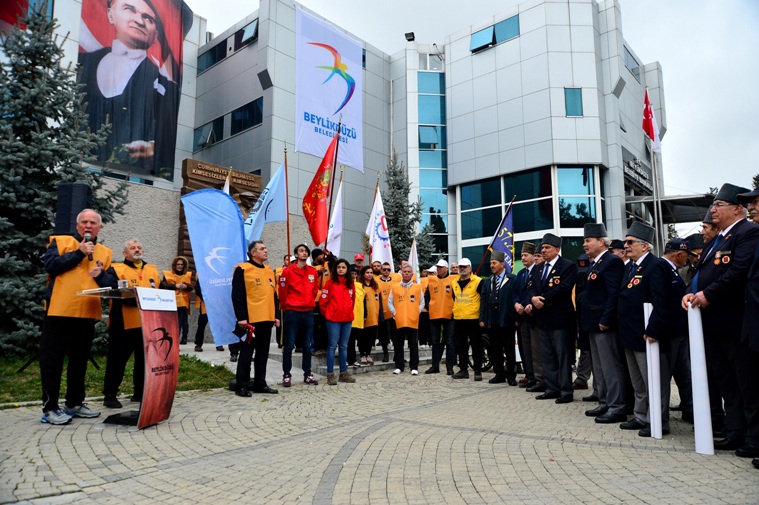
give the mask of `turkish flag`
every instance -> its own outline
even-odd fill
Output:
[[[653,151],[659,152],[661,149],[661,145],[658,132],[658,127],[652,106],[649,98],[648,89],[646,88],[645,92],[643,116],[642,128],[646,134],[651,140],[652,144],[651,145]]]
[[[28,7],[28,0],[8,0],[7,2],[3,2],[0,6],[0,21],[4,22],[12,26],[18,24],[22,30],[27,27],[22,23],[18,23],[19,19],[26,16]]]
[[[330,187],[333,176],[333,171],[339,133],[336,133],[326,152],[322,161],[306,193],[303,198],[302,209],[310,231],[313,242],[318,246],[326,242],[328,231],[328,200],[330,192]]]

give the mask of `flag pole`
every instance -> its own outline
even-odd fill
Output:
[[[290,233],[290,224],[289,201],[289,192],[288,169],[287,152],[286,141],[284,144],[284,166],[285,184],[286,194],[285,203],[287,219],[286,223],[287,237],[287,254],[289,255],[291,250]]]
[[[337,140],[335,146],[335,150],[334,157],[333,161],[331,165],[330,174],[331,184],[329,196],[328,212],[326,224],[327,228],[327,238],[325,238],[325,249],[328,251],[326,248],[329,231],[329,224],[331,220],[332,210],[331,212],[332,197],[334,190],[334,173],[338,158],[339,145],[340,141],[339,139],[340,135],[342,115],[341,113],[336,134]]]
[[[329,251],[328,245],[329,239],[329,226],[331,219],[331,215],[329,215],[328,220],[328,234],[326,239],[325,240],[325,250]],[[344,165],[341,165],[340,174],[340,184],[342,184],[343,175],[344,169]],[[330,198],[329,207],[331,210],[332,206],[333,195],[331,191]]]
[[[369,254],[369,264],[371,264],[371,246],[369,243],[369,237],[365,232],[364,237],[364,254]],[[379,192],[379,187],[380,173],[377,174],[377,179],[375,187],[375,190],[372,202],[372,207],[369,213],[373,210],[375,201],[376,201],[378,190]],[[371,221],[372,217],[370,214],[369,220]]]

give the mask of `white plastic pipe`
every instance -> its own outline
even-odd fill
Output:
[[[695,452],[699,454],[715,455],[713,440],[709,394],[702,322],[700,312],[700,308],[689,305],[688,314],[691,370],[693,405],[695,444]]]
[[[657,439],[662,439],[661,387],[660,356],[659,341],[653,342],[646,340],[647,373],[648,379],[648,390],[649,420],[651,433],[651,437]],[[652,304],[648,303],[644,303],[644,324],[646,327],[653,310]]]

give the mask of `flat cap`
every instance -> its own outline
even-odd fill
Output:
[[[653,242],[655,234],[655,229],[648,225],[638,221],[634,221],[628,231],[627,235],[632,236],[649,243]]]
[[[586,223],[584,226],[584,233],[583,238],[601,238],[608,237],[608,234],[604,224],[602,223]]]
[[[550,245],[557,248],[561,248],[562,238],[550,233],[546,233],[542,239],[542,244]]]

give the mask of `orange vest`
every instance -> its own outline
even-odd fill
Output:
[[[158,283],[160,278],[157,269],[154,265],[147,264],[143,262],[143,269],[134,268],[124,263],[115,263],[112,266],[119,280],[127,280],[129,283],[129,287],[144,287],[151,288],[150,279],[153,279],[155,283]],[[128,305],[121,303],[121,308],[124,326],[125,330],[137,328],[141,327],[141,322],[139,312],[137,307]]]
[[[391,287],[399,282],[392,280],[388,281],[384,281],[380,278],[378,278],[377,281],[382,299],[383,312],[385,320],[390,320],[393,316],[389,309],[388,304],[388,297]]]
[[[379,290],[377,290],[365,285],[361,285],[365,293],[366,307],[366,317],[365,326],[366,328],[378,326],[380,301],[381,294]]]
[[[204,300],[199,296],[196,294],[194,302],[194,307],[199,309],[200,310],[200,314],[207,314],[206,307]],[[198,281],[197,273],[196,274],[196,286]]]
[[[354,318],[352,323],[352,327],[355,328],[363,329],[365,322],[364,301],[366,293],[361,284],[357,282],[354,282],[355,297],[354,304]]]
[[[428,287],[430,295],[429,312],[431,320],[440,319],[451,319],[453,316],[453,299],[451,295],[451,285],[453,281],[458,279],[458,275],[449,275],[443,279],[436,277],[428,277]]]
[[[393,302],[395,310],[395,320],[397,329],[406,327],[416,329],[418,328],[420,313],[419,309],[420,301],[420,297],[423,296],[423,292],[419,284],[413,283],[408,287],[404,287],[399,283],[392,286],[391,290],[393,294]]]
[[[275,302],[276,284],[273,271],[269,267],[259,268],[248,262],[237,265],[244,271],[247,302],[248,321],[252,322],[275,321]]]
[[[422,289],[422,291],[423,297],[426,292],[427,292],[429,280],[429,277],[424,277],[420,279],[420,285]],[[428,308],[426,304],[422,312],[428,312]]]
[[[97,242],[94,249],[92,261],[85,257],[72,269],[55,276],[51,298],[47,305],[47,316],[71,317],[97,320],[102,319],[101,298],[93,296],[77,296],[77,292],[88,289],[95,289],[99,288],[94,278],[89,275],[89,271],[96,266],[98,261],[102,262],[104,270],[110,269],[113,251]],[[50,236],[48,247],[55,240],[59,256],[77,250],[81,243],[73,236]],[[48,276],[48,283],[52,280]]]
[[[182,283],[192,285],[192,274],[189,270],[181,275],[177,274],[170,270],[168,271],[163,271],[164,280],[169,284],[175,285]],[[177,307],[190,307],[190,292],[185,290],[179,290],[175,290]]]

